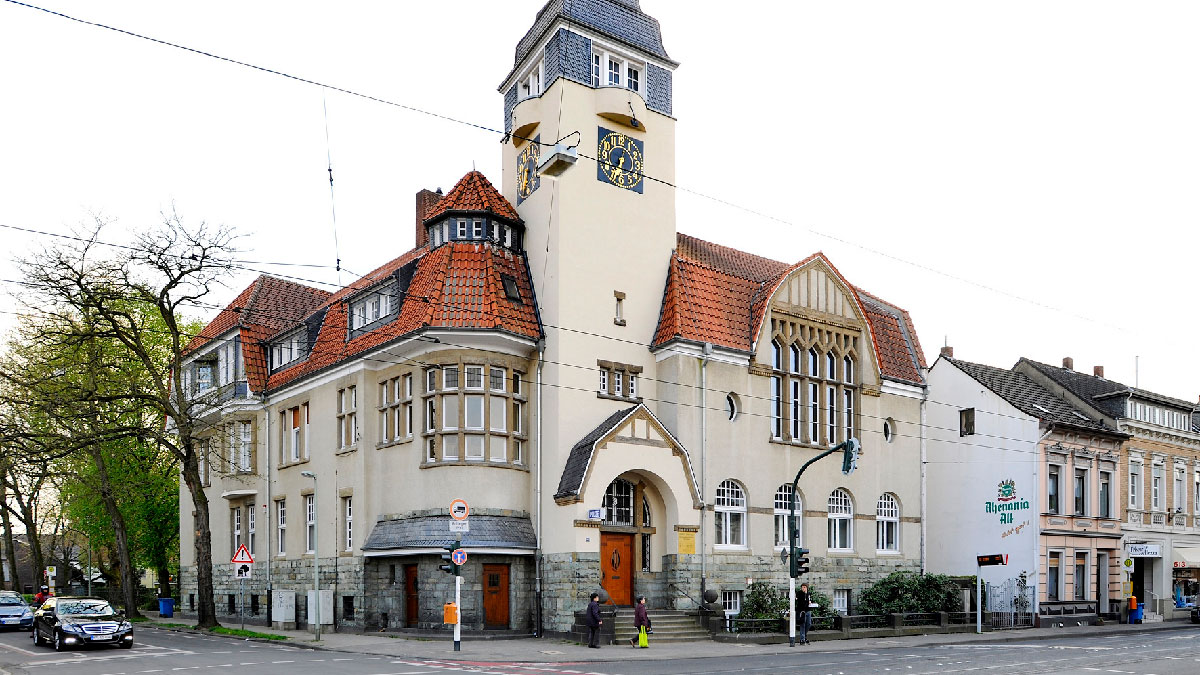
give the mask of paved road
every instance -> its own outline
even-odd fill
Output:
[[[702,675],[793,673],[824,675],[920,675],[1008,673],[1043,673],[1143,675],[1192,675],[1200,671],[1200,628],[1195,629],[1006,643],[892,647],[878,641],[871,650],[822,652],[819,645],[796,648],[785,654],[762,654],[753,646],[736,647],[736,655],[694,659],[656,660],[621,660],[630,650],[612,645],[601,652],[612,660],[586,663],[476,663],[459,659],[421,660],[310,649],[186,633],[140,630],[133,650],[107,649],[60,653],[45,647],[34,647],[25,632],[0,633],[0,668],[14,675],[139,675],[201,672],[216,675],[431,675],[470,672],[498,675]]]

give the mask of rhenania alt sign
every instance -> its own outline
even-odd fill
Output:
[[[1156,558],[1161,557],[1161,545],[1157,544],[1126,544],[1126,555],[1131,558],[1144,557],[1149,557]]]
[[[1011,479],[1005,479],[998,484],[996,499],[985,502],[985,512],[991,514],[999,514],[1001,524],[1013,524],[1013,512],[1031,509],[1028,501],[1017,496],[1015,482]]]

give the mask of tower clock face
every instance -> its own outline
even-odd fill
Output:
[[[534,137],[531,141],[527,142],[524,148],[518,153],[516,163],[518,205],[531,195],[540,185],[540,177],[537,172],[541,149],[540,135]]]
[[[644,175],[644,142],[621,133],[608,130],[598,126],[597,165],[597,179],[637,193],[643,193]]]

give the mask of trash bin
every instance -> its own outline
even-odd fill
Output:
[[[1132,608],[1129,613],[1129,624],[1139,624],[1143,623],[1144,604],[1137,604],[1136,607]]]
[[[158,598],[159,606],[159,613],[160,617],[167,618],[173,617],[174,598],[169,597]]]

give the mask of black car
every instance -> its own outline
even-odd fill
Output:
[[[1192,608],[1190,612],[1190,619],[1192,623],[1200,623],[1200,605]]]
[[[131,624],[105,600],[99,598],[81,597],[51,597],[34,612],[32,635],[35,644],[51,643],[58,652],[71,647],[95,645],[110,645],[128,649],[133,646],[133,633]]]

